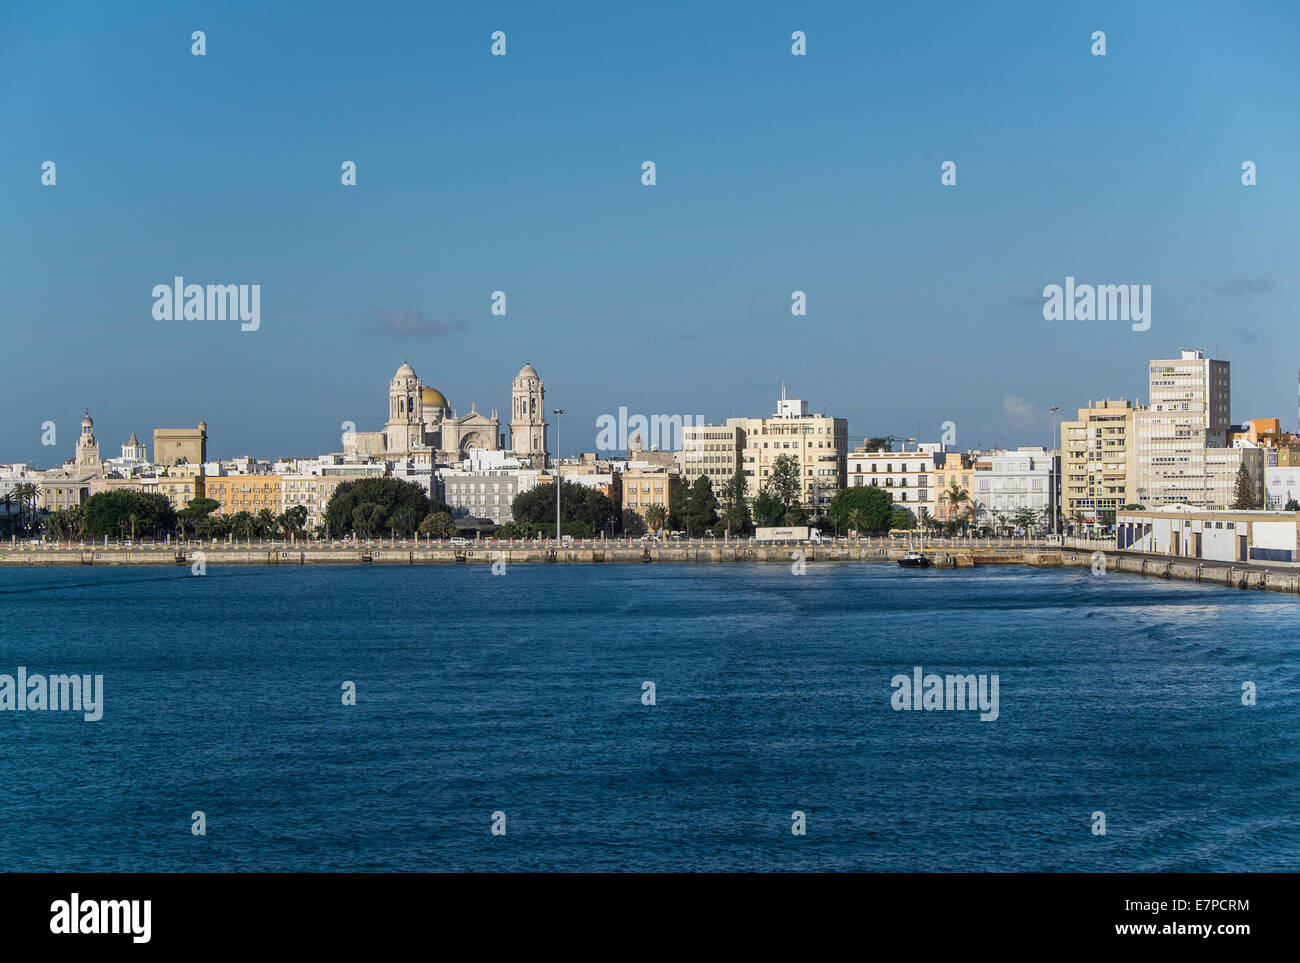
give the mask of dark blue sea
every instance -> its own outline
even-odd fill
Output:
[[[122,568],[0,569],[0,671],[102,673],[104,718],[91,724],[72,712],[0,711],[0,869],[8,871],[734,871],[1243,871],[1300,870],[1300,598],[1080,570],[1003,568],[910,572],[882,564],[810,564],[804,576],[778,565],[512,565],[499,577],[486,566],[226,568]],[[891,679],[918,666],[927,672],[999,675],[999,718],[986,723],[971,711],[894,711]],[[357,705],[342,705],[343,682],[356,683]],[[1257,705],[1242,705],[1242,684],[1256,684]],[[806,836],[791,834],[793,812],[805,813]],[[656,705],[642,705],[643,682],[655,683]],[[205,813],[206,836],[192,834],[193,812]],[[491,834],[493,812],[505,814],[505,835]],[[1106,835],[1094,834],[1094,812],[1105,813]]]

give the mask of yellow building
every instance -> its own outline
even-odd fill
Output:
[[[662,469],[637,468],[624,470],[622,480],[623,508],[634,512],[644,519],[647,509],[654,505],[662,506],[666,512],[669,507],[669,492],[671,479],[678,477],[675,473]]]
[[[184,464],[169,468],[166,473],[157,477],[155,486],[152,490],[164,495],[168,498],[173,508],[178,512],[187,507],[190,501],[205,495],[205,481],[202,464]]]
[[[259,474],[213,476],[207,479],[205,496],[218,502],[220,506],[217,513],[229,516],[245,511],[255,515],[263,509],[267,509],[274,515],[282,514],[283,476]]]
[[[1129,400],[1090,401],[1088,407],[1079,409],[1077,420],[1062,422],[1060,426],[1062,512],[1067,519],[1080,515],[1088,522],[1097,522],[1096,512],[1112,512],[1136,500],[1136,447],[1135,420],[1137,409]]]
[[[934,516],[939,522],[960,521],[970,515],[975,495],[972,483],[975,467],[969,454],[957,452],[936,452],[934,475],[935,509]],[[967,495],[967,500],[954,504],[948,495],[955,484]]]

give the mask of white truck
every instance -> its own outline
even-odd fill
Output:
[[[807,526],[788,526],[784,527],[757,527],[755,531],[755,541],[812,541],[819,544],[824,538],[817,529],[811,529]]]

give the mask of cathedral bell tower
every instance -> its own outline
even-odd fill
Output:
[[[395,374],[390,383],[390,410],[385,429],[387,451],[403,455],[409,454],[424,445],[424,427],[422,411],[422,387],[414,370],[409,364],[404,362]]]
[[[512,401],[510,425],[511,443],[511,454],[516,457],[532,459],[535,467],[545,467],[547,453],[544,384],[531,364],[525,364],[512,383]]]

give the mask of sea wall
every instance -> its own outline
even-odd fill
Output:
[[[667,544],[663,543],[590,542],[557,548],[529,543],[475,543],[469,547],[395,542],[360,546],[234,544],[136,547],[0,546],[0,566],[136,565],[140,566],[255,565],[491,564],[612,563],[764,562],[769,563],[866,562],[889,563],[903,557],[904,547],[869,542],[820,545],[803,543],[773,544],[741,542]],[[1105,559],[1105,572],[1213,583],[1229,587],[1300,594],[1300,570],[1203,562],[1193,559],[1159,559],[1112,551],[1095,552],[1066,548],[981,546],[969,548],[925,550],[936,568],[950,569],[989,565],[1015,565],[1094,568],[1098,554]]]
[[[1207,562],[1195,559],[1166,559],[1143,557],[1120,552],[1086,553],[1067,550],[1061,553],[1061,564],[1066,566],[1091,568],[1096,564],[1094,555],[1101,554],[1105,559],[1105,572],[1114,572],[1160,578],[1212,583],[1234,588],[1264,590],[1295,594],[1300,594],[1300,570],[1285,570],[1248,565]]]

